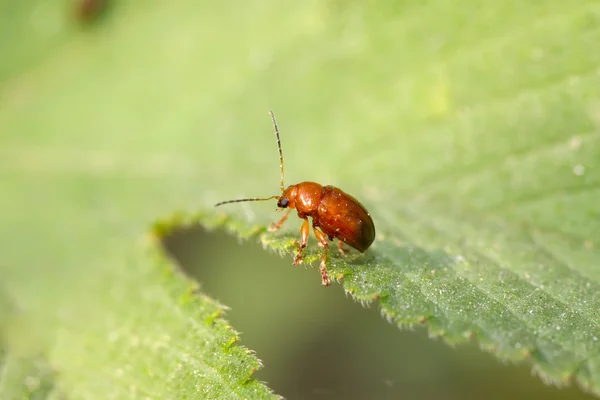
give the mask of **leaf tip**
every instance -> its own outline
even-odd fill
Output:
[[[221,318],[223,314],[223,310],[221,309],[219,309],[217,310],[211,314],[205,319],[205,323],[206,325],[210,325],[214,324],[217,319]]]
[[[226,343],[226,347],[229,348],[233,346],[233,345],[239,341],[239,337],[236,335],[235,335]],[[228,324],[227,329],[233,330],[233,328],[230,324],[229,326]]]
[[[477,339],[477,335],[476,332],[472,331],[466,331],[464,334],[464,335],[468,340],[472,341]]]
[[[165,218],[159,219],[154,222],[150,231],[153,236],[161,241],[165,236],[167,236],[177,227],[183,224],[183,222],[186,218],[185,213],[181,211],[177,211],[170,216]]]
[[[532,352],[528,349],[522,349],[520,352],[520,356],[524,359],[529,360],[532,358]]]

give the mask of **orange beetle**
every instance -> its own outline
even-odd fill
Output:
[[[337,247],[343,255],[348,251],[342,247],[345,243],[363,253],[370,247],[375,238],[375,228],[370,214],[360,202],[340,189],[333,186],[323,186],[317,183],[308,181],[289,186],[286,190],[284,183],[284,164],[279,132],[274,113],[270,111],[275,131],[279,153],[281,174],[281,181],[280,186],[282,194],[264,198],[249,198],[219,202],[215,206],[231,203],[277,199],[277,206],[281,209],[289,209],[278,222],[270,225],[269,230],[276,231],[282,226],[293,209],[297,210],[298,217],[304,220],[300,231],[301,237],[293,263],[295,265],[302,263],[303,251],[307,244],[310,229],[308,217],[312,217],[312,224],[315,236],[324,249],[320,264],[323,285],[330,286],[330,281],[326,267],[328,251],[328,240],[338,239]]]

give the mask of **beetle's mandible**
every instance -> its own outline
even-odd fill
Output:
[[[306,181],[284,188],[284,164],[278,127],[274,114],[270,111],[277,141],[280,161],[281,178],[280,187],[282,194],[264,198],[249,198],[219,202],[215,206],[231,203],[277,199],[277,206],[281,209],[288,209],[279,221],[270,225],[269,230],[276,231],[283,225],[292,210],[296,209],[299,218],[304,219],[300,231],[301,237],[297,245],[297,251],[293,262],[294,266],[302,263],[303,251],[307,244],[310,230],[308,217],[312,217],[312,224],[315,236],[324,249],[320,264],[323,285],[330,286],[330,281],[326,267],[328,251],[328,240],[338,239],[337,248],[344,255],[348,250],[343,247],[345,243],[361,252],[365,252],[371,245],[375,238],[375,228],[371,216],[364,206],[356,199],[338,188],[330,185],[324,186],[314,182]]]

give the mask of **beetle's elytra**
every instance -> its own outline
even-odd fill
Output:
[[[312,217],[312,224],[315,236],[324,249],[320,264],[323,285],[330,286],[330,281],[326,267],[328,251],[328,240],[338,239],[337,247],[343,255],[348,251],[342,247],[345,243],[361,252],[365,252],[371,245],[375,238],[375,228],[371,216],[364,206],[357,200],[337,187],[331,186],[323,186],[314,182],[303,182],[290,186],[286,189],[284,185],[284,164],[280,141],[279,131],[274,114],[270,112],[276,135],[280,161],[281,177],[280,187],[282,194],[264,198],[249,198],[219,202],[214,207],[224,204],[251,201],[277,200],[277,206],[281,209],[288,209],[279,221],[270,225],[269,230],[276,231],[283,225],[292,210],[296,209],[299,218],[304,220],[300,230],[301,238],[297,245],[297,252],[294,259],[293,264],[298,266],[302,261],[303,251],[307,244],[310,229],[308,217]]]

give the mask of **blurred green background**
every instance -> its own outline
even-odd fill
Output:
[[[0,2],[0,218],[2,303],[29,313],[29,318],[9,328],[26,343],[31,336],[55,367],[66,398],[94,397],[91,389],[111,381],[112,354],[98,353],[98,345],[113,328],[150,319],[135,301],[153,297],[142,278],[149,264],[136,246],[155,220],[181,210],[209,210],[216,201],[278,193],[277,155],[267,110],[274,109],[280,125],[288,184],[310,179],[338,185],[362,200],[374,215],[380,234],[395,233],[404,198],[416,205],[449,205],[450,219],[461,220],[452,211],[464,203],[476,210],[501,210],[536,225],[562,229],[583,242],[599,235],[592,198],[598,198],[597,150],[584,146],[577,165],[568,155],[554,163],[555,145],[576,147],[596,140],[599,120],[600,8],[596,1],[399,1],[359,2],[354,0],[219,2],[180,0],[172,2],[113,0],[97,20],[77,17],[78,2],[53,0],[5,1]],[[322,289],[316,268],[291,267],[291,259],[268,254],[252,242],[241,244],[223,232],[208,233],[198,230],[177,232],[165,242],[168,250],[207,293],[232,308],[226,316],[242,335],[242,342],[266,364],[257,377],[288,399],[366,399],[591,398],[576,388],[557,390],[530,376],[530,366],[505,366],[473,344],[451,348],[439,340],[428,340],[426,330],[401,331],[381,318],[375,304],[365,309],[343,293],[340,285]],[[562,189],[576,174],[591,190],[570,203],[553,197],[546,205],[527,207],[528,196],[540,189]],[[278,217],[273,203],[235,204],[224,211],[260,226]],[[286,231],[297,233],[297,220],[291,217]]]

